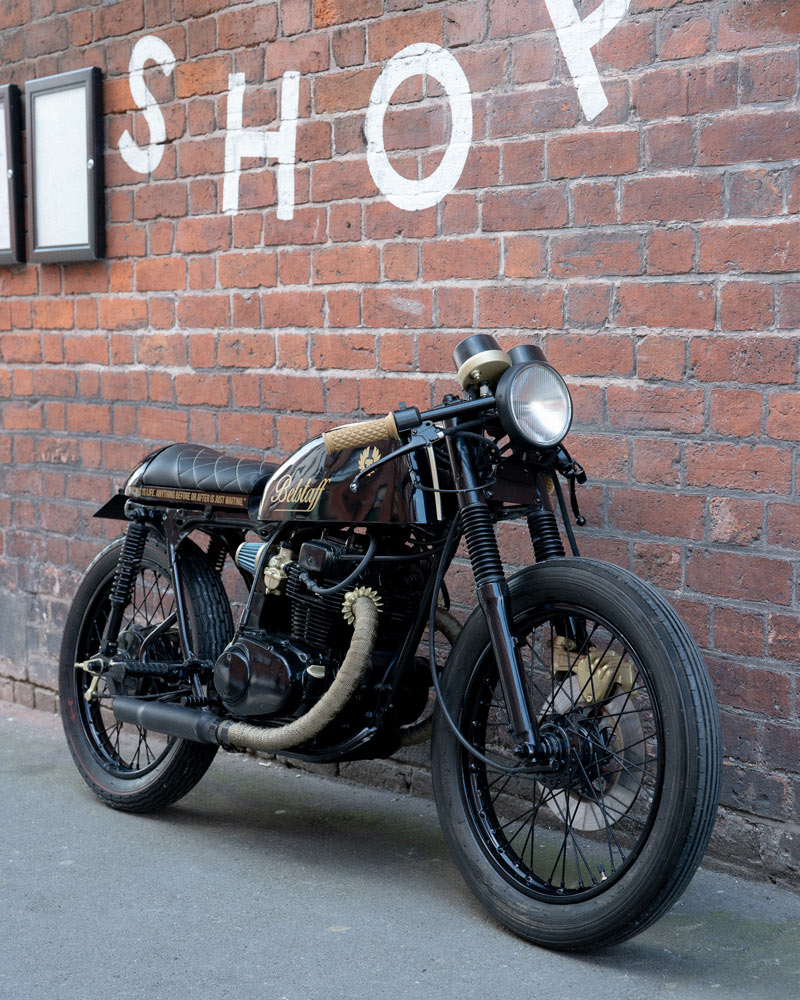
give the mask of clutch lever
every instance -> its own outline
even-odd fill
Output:
[[[445,432],[440,428],[436,427],[431,421],[423,421],[415,431],[407,444],[389,453],[356,474],[349,487],[351,492],[358,492],[360,480],[366,476],[371,474],[381,466],[402,456],[423,447],[428,447],[439,441],[445,436]]]

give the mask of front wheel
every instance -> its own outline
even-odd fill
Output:
[[[547,947],[574,950],[614,944],[633,936],[661,916],[684,890],[701,859],[712,830],[718,800],[721,758],[718,714],[710,680],[694,641],[672,608],[651,587],[614,566],[586,559],[557,559],[527,569],[510,580],[514,634],[519,642],[529,701],[540,728],[560,750],[548,775],[521,769],[513,750],[514,740],[483,613],[471,616],[450,656],[443,679],[444,699],[462,734],[490,762],[482,761],[459,743],[440,711],[435,717],[432,750],[433,784],[440,822],[461,873],[477,897],[500,922],[524,938]]]

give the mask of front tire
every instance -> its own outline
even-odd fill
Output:
[[[60,710],[65,733],[75,764],[89,787],[110,807],[133,812],[153,812],[175,802],[195,786],[211,764],[218,748],[158,734],[139,726],[117,722],[108,706],[114,692],[103,675],[90,701],[85,696],[92,683],[92,676],[75,665],[97,654],[110,608],[110,594],[123,539],[116,539],[93,560],[81,582],[69,612],[62,641],[59,674]],[[119,646],[138,658],[147,654],[154,660],[181,661],[180,647],[175,624],[156,630],[174,612],[174,593],[165,549],[150,533],[129,603],[125,611],[119,639]],[[194,543],[185,542],[181,551],[187,612],[196,655],[201,659],[216,659],[232,632],[230,609],[222,584]],[[126,677],[124,695],[175,700],[192,694],[185,683],[158,677]]]
[[[653,589],[617,567],[586,559],[556,559],[527,569],[510,580],[514,634],[520,642],[528,693],[540,729],[558,735],[563,748],[559,772],[544,776],[505,770],[518,764],[483,613],[472,614],[448,660],[443,679],[444,700],[464,736],[496,765],[482,762],[459,744],[440,710],[435,716],[432,749],[433,788],[441,825],[462,875],[481,902],[504,925],[527,940],[555,949],[576,950],[619,943],[644,929],[668,909],[690,881],[710,837],[718,801],[721,758],[718,714],[710,681],[696,645],[674,611]]]

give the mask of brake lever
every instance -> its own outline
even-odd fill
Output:
[[[379,467],[402,456],[423,447],[428,447],[440,441],[445,435],[443,430],[437,427],[430,421],[424,421],[416,430],[407,444],[389,453],[356,474],[349,487],[351,492],[358,492],[360,480],[376,471]]]

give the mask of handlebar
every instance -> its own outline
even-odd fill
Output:
[[[372,420],[347,424],[324,433],[322,437],[327,454],[351,448],[365,446],[377,441],[389,438],[396,440],[401,440],[393,412],[384,417]]]

